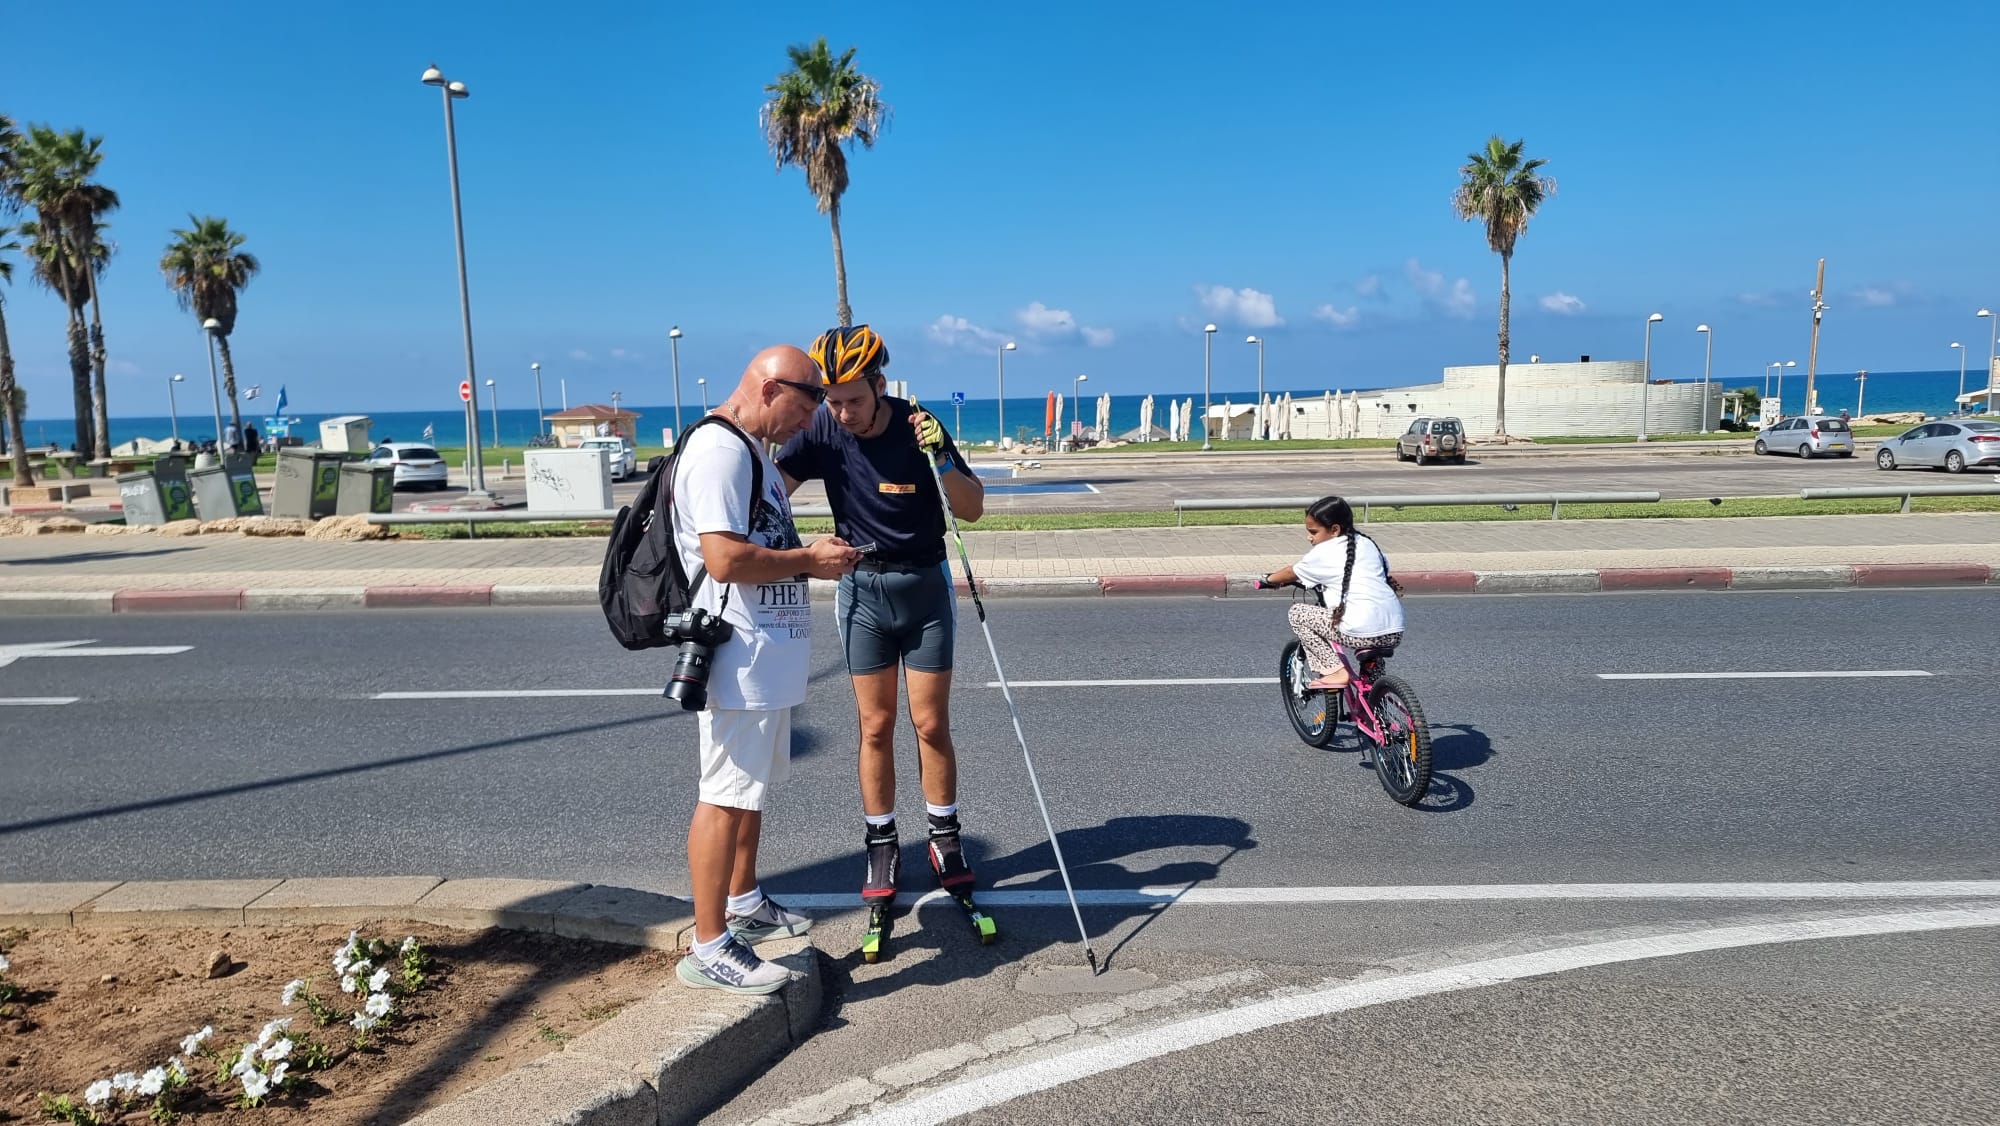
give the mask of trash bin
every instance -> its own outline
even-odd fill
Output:
[[[152,525],[194,518],[194,512],[185,478],[161,481],[150,470],[120,475],[117,479],[127,526]]]
[[[157,480],[164,482],[173,480],[186,481],[189,459],[181,454],[161,454],[155,459],[151,471]]]
[[[287,448],[279,451],[271,512],[276,517],[314,520],[336,514],[340,468],[345,460],[342,454],[316,450]]]
[[[235,516],[262,515],[263,508],[254,477],[234,474],[225,466],[212,466],[195,470],[187,476],[196,507],[203,519],[212,520]]]
[[[341,515],[393,512],[393,481],[394,467],[388,463],[350,462],[340,466],[336,514]]]

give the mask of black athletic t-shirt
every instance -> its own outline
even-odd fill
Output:
[[[780,470],[797,481],[823,479],[838,535],[852,545],[879,544],[873,559],[915,565],[930,565],[945,559],[945,521],[929,457],[917,444],[910,403],[906,400],[884,396],[882,401],[891,418],[882,434],[863,440],[844,429],[823,405],[806,428],[783,445],[776,460]],[[961,471],[969,471],[947,432],[944,450]]]

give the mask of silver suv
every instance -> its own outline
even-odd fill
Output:
[[[1756,454],[1794,453],[1803,459],[1824,455],[1852,458],[1855,448],[1852,432],[1844,419],[1818,415],[1781,420],[1760,432],[1753,448]]]
[[[1413,460],[1420,466],[1432,459],[1452,460],[1460,464],[1465,464],[1467,443],[1462,422],[1456,417],[1433,418],[1423,417],[1414,420],[1409,428],[1398,439],[1396,449],[1397,461]]]

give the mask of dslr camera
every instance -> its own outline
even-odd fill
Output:
[[[705,709],[708,696],[708,685],[715,647],[728,641],[733,634],[733,627],[718,615],[699,607],[665,617],[663,627],[668,640],[679,645],[679,652],[664,696],[679,703],[683,710],[700,711]]]

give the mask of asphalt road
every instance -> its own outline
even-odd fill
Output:
[[[1015,691],[1039,770],[1098,952],[1123,979],[1085,979],[1069,910],[1021,904],[1021,893],[1060,890],[1004,706],[967,603],[956,714],[968,845],[1005,930],[1001,944],[980,949],[949,902],[911,907],[883,964],[858,963],[854,912],[829,912],[819,928],[841,994],[835,1021],[717,1116],[750,1121],[816,1098],[875,1110],[982,1069],[1010,1075],[1022,1035],[1051,1059],[1097,1042],[1154,1044],[1162,1026],[1426,968],[1616,940],[1877,915],[1902,928],[1960,902],[1991,910],[1991,892],[1883,894],[1883,881],[2000,880],[2000,770],[1969,723],[2000,669],[1980,639],[2000,594],[1984,591],[1825,592],[1411,599],[1411,640],[1393,663],[1420,693],[1434,727],[1440,776],[1422,810],[1391,804],[1352,750],[1305,748],[1291,733],[1269,683],[1024,686]],[[0,698],[77,697],[75,704],[0,708],[0,880],[430,872],[581,879],[679,893],[692,772],[692,723],[655,697],[669,658],[617,650],[589,611],[488,609],[459,612],[0,619]],[[1600,1120],[1594,1092],[1647,1088],[1659,1101],[1621,1103],[1631,1120],[1876,1119],[1892,1104],[1925,1121],[1991,1120],[1992,1080],[1964,1059],[1994,1049],[1994,930],[1983,924],[1904,937],[1851,935],[1550,972],[1511,986],[1417,997],[1235,1033],[972,1111],[1022,1121],[1269,1117],[1274,1121],[1500,1119],[1498,1099],[1525,1120]],[[995,606],[994,631],[1014,682],[1264,678],[1286,633],[1276,600],[1011,600]],[[846,898],[859,878],[850,699],[822,613],[809,702],[797,713],[794,778],[766,819],[765,883],[782,896]],[[1603,680],[1600,673],[1887,671],[1928,676]],[[190,646],[185,652],[91,658],[32,656],[25,646],[90,640],[77,648]],[[941,1071],[924,1051],[976,1047],[985,1059]],[[387,691],[498,693],[475,699],[375,699]],[[1661,1065],[1637,1071],[1597,1045],[1618,1044]],[[1890,1082],[1874,1064],[1895,1051],[1916,1070]],[[580,689],[632,689],[643,696],[531,696]],[[1769,884],[1847,883],[1811,898]],[[898,1087],[864,1077],[912,1058]],[[1914,1100],[1914,1074],[1937,1076],[1933,1103]],[[1497,896],[1461,886],[1533,885]],[[1546,885],[1609,885],[1600,896]],[[1115,983],[1138,993],[1073,993]]]

